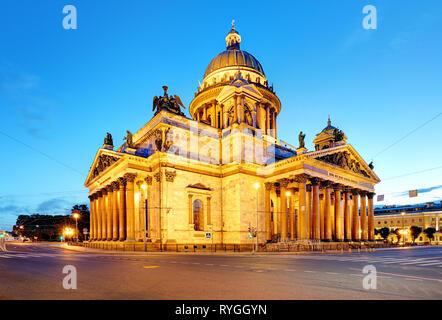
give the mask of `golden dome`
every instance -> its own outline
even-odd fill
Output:
[[[265,76],[264,71],[261,65],[257,59],[251,54],[245,51],[240,50],[240,46],[241,38],[238,32],[232,26],[232,28],[226,37],[227,50],[224,51],[217,55],[209,64],[204,74],[204,78],[213,72],[222,68],[228,67],[232,67],[237,66],[250,68],[255,70]]]

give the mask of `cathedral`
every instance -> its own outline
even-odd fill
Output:
[[[315,150],[306,150],[304,143],[304,134],[300,133],[297,148],[280,141],[277,134],[277,120],[282,108],[281,102],[269,84],[262,65],[253,55],[241,49],[241,36],[233,26],[226,36],[226,50],[217,55],[208,65],[200,84],[189,107],[190,118],[183,113],[184,106],[179,96],[168,93],[169,87],[163,86],[163,95],[153,99],[154,117],[134,134],[128,131],[123,145],[114,148],[111,134],[107,135],[103,145],[96,154],[85,183],[89,191],[91,219],[89,247],[125,250],[169,250],[177,251],[213,250],[262,250],[274,243],[366,242],[374,240],[373,198],[375,185],[380,182],[371,165],[367,164],[347,141],[345,133],[333,126],[329,118],[326,126],[314,139]]]

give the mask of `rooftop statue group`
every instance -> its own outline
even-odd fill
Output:
[[[167,93],[168,87],[163,85],[164,95],[159,97],[155,96],[153,99],[153,107],[152,111],[155,111],[155,114],[163,110],[169,111],[169,112],[184,116],[184,114],[181,110],[181,107],[185,109],[185,107],[182,102],[178,95],[169,96]]]

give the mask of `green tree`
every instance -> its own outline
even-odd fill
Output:
[[[434,233],[436,233],[436,229],[432,227],[428,227],[430,228],[427,228],[423,231],[427,236],[430,241],[430,245],[431,244],[431,240],[435,239],[434,238]]]
[[[417,238],[422,232],[422,228],[417,226],[411,226],[410,229],[410,234],[412,238],[413,244],[415,244],[415,241]]]
[[[390,229],[388,227],[384,227],[380,229],[379,228],[378,232],[383,239],[386,240],[390,234]]]

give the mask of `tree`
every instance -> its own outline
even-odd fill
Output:
[[[434,238],[434,234],[436,231],[436,229],[432,227],[428,227],[430,228],[427,228],[423,231],[427,236],[430,241],[430,245],[431,244],[431,240],[435,239]]]
[[[411,226],[410,229],[410,236],[411,234],[413,244],[415,244],[415,241],[418,236],[422,233],[422,228],[417,226]]]
[[[384,227],[380,229],[379,228],[378,232],[383,239],[386,240],[390,234],[390,229],[388,227]]]

